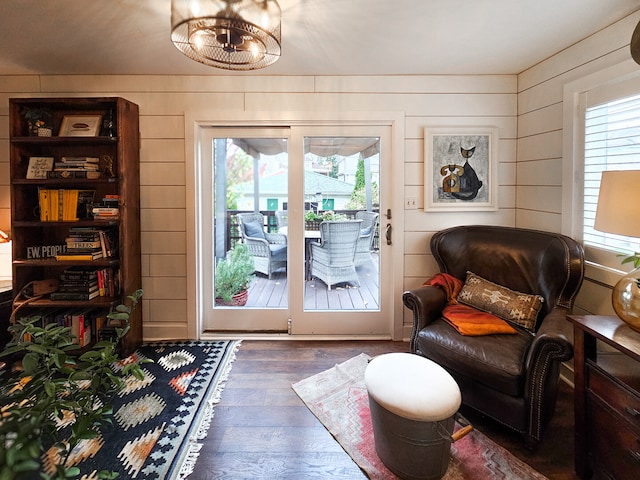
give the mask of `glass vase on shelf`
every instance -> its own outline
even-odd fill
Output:
[[[108,137],[112,139],[116,137],[116,127],[113,112],[113,110],[109,110],[108,113],[103,122],[103,134]]]

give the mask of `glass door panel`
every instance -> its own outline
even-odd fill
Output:
[[[289,238],[291,243],[298,241],[304,267],[299,290],[297,282],[292,285],[293,291],[302,295],[302,302],[292,304],[291,332],[295,334],[354,335],[389,334],[388,312],[389,308],[388,296],[381,287],[381,279],[389,272],[388,259],[380,240],[380,212],[384,190],[388,185],[381,182],[383,169],[389,167],[389,128],[370,126],[341,126],[337,127],[292,127],[291,153],[299,146],[303,151],[301,171],[303,190],[298,208],[301,212],[298,226],[299,236]]]
[[[383,279],[391,274],[386,242],[381,241],[380,212],[390,184],[390,126],[349,126],[327,127],[299,125],[286,128],[213,128],[200,146],[201,184],[209,183],[200,196],[202,220],[203,239],[201,276],[197,287],[202,288],[203,330],[211,332],[235,332],[288,333],[296,335],[389,335],[391,327],[390,315],[390,282],[384,287]],[[219,291],[226,274],[220,267],[237,244],[246,247],[251,257],[252,278],[245,304],[222,302]]]
[[[304,213],[305,262],[306,266],[304,310],[380,310],[379,277],[379,193],[380,139],[376,137],[304,137]]]
[[[223,136],[220,130],[211,140],[211,209],[213,218],[210,250],[211,267],[209,313],[206,317],[205,328],[210,330],[276,332],[286,331],[289,305],[288,286],[288,254],[286,228],[282,231],[282,219],[288,203],[288,142],[286,137],[271,137]]]

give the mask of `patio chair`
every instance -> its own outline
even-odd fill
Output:
[[[255,271],[267,275],[270,280],[272,273],[281,268],[286,268],[287,264],[287,236],[282,234],[264,232],[264,216],[259,213],[243,213],[237,215],[238,222],[241,235],[244,242],[248,247],[249,251],[253,257]]]
[[[357,219],[361,219],[362,221],[360,235],[357,242],[356,251],[354,260],[356,267],[361,266],[371,261],[372,261],[371,252],[373,248],[373,242],[378,221],[379,215],[378,213],[367,211],[357,211],[355,217]]]
[[[276,225],[277,225],[278,232],[285,232],[287,231],[288,223],[288,211],[286,210],[279,210],[275,212]]]
[[[311,243],[311,276],[316,277],[323,281],[330,291],[332,285],[345,282],[353,282],[359,285],[358,277],[356,272],[354,259],[357,241],[360,235],[362,220],[351,220],[349,221],[323,221],[320,225],[320,243]]]

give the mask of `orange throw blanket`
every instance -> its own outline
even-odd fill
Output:
[[[463,282],[455,277],[445,273],[438,273],[424,283],[425,286],[436,286],[442,288],[447,295],[448,302],[442,313],[445,320],[462,335],[471,336],[475,336],[493,334],[515,334],[516,330],[504,320],[491,314],[457,302],[457,296],[463,286]]]

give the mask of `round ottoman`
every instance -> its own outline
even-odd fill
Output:
[[[368,393],[377,454],[388,469],[401,478],[414,480],[439,479],[446,473],[449,463],[451,442],[467,433],[473,428],[468,426],[454,439],[452,435],[456,415],[461,403],[461,395],[458,385],[448,372],[431,360],[411,353],[390,353],[378,356],[371,360],[365,371],[365,383]]]

